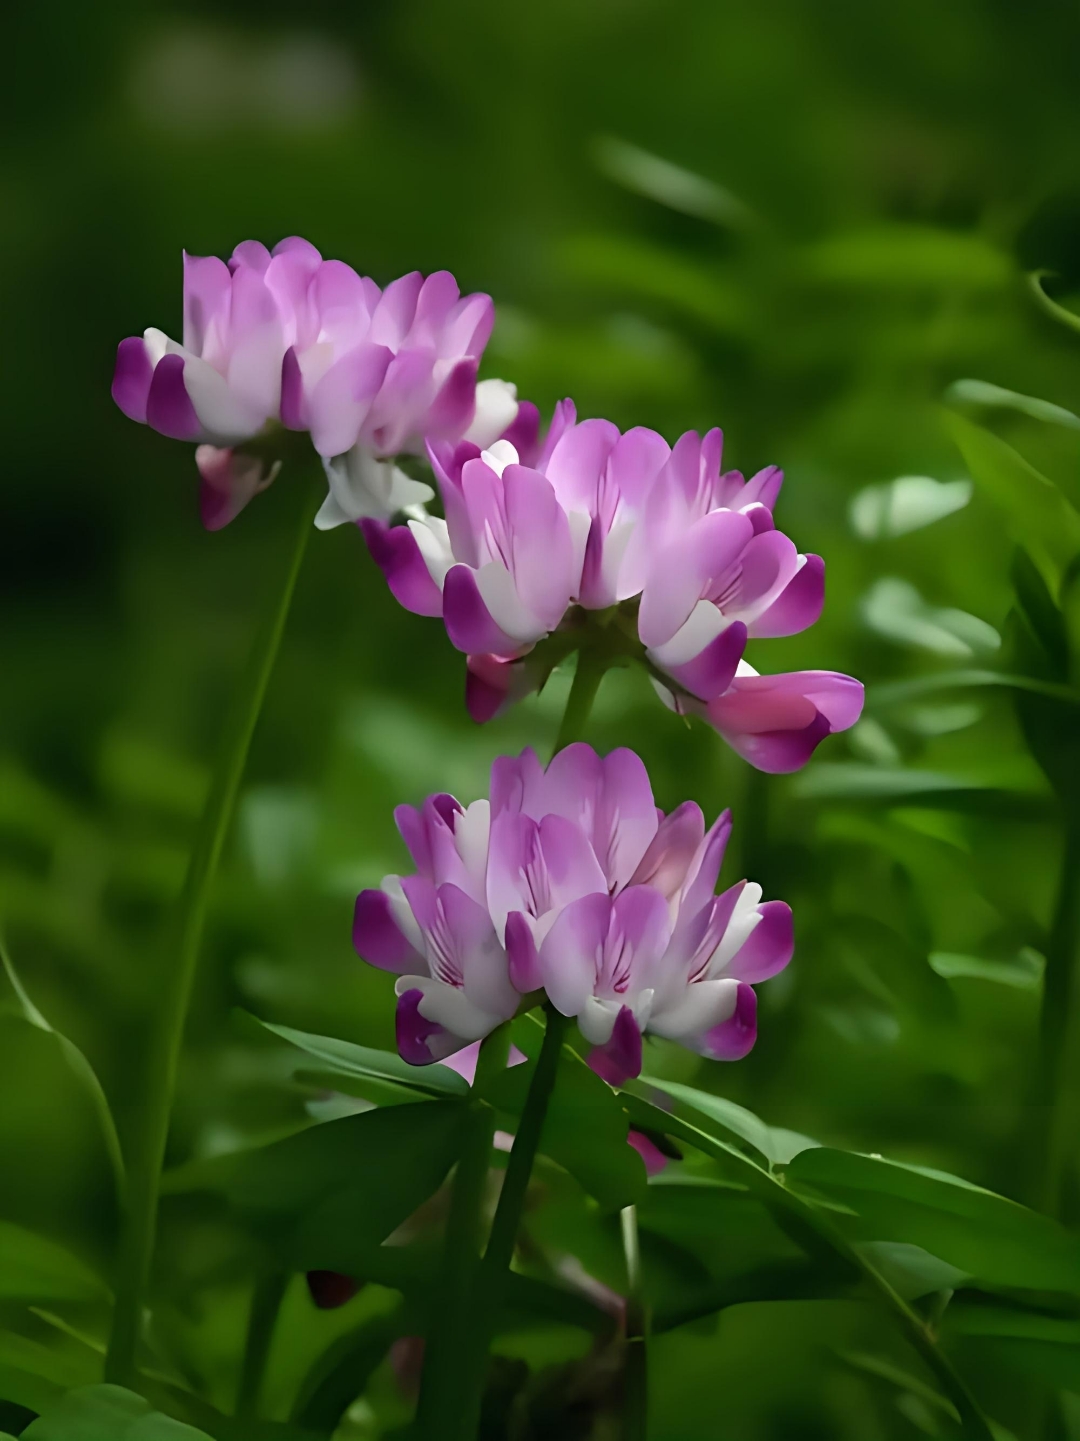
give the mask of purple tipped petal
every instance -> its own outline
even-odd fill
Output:
[[[268,473],[259,458],[229,449],[220,449],[210,445],[202,445],[196,448],[196,462],[202,482],[200,489],[200,516],[205,529],[211,532],[217,531],[232,521],[256,494],[267,488],[276,476],[279,465],[275,464]]]
[[[280,420],[285,427],[294,430],[305,430],[307,425],[307,419],[302,375],[295,347],[290,347],[284,354],[282,365],[280,409]]]
[[[398,974],[403,974],[420,961],[418,954],[396,924],[390,899],[382,890],[370,889],[360,893],[356,900],[353,924],[353,945],[359,956],[371,965]]]
[[[612,1086],[619,1086],[641,1074],[643,1058],[643,1049],[641,1032],[631,1009],[623,1005],[616,1018],[610,1040],[604,1046],[594,1048],[588,1058],[588,1063],[593,1070]]]
[[[706,595],[712,582],[736,562],[754,535],[753,526],[747,517],[734,511],[715,511],[705,516],[677,537],[655,559],[642,593],[638,623],[639,636],[647,647],[660,646],[669,640],[688,619],[697,602]]]
[[[683,689],[705,701],[711,700],[723,694],[730,687],[745,649],[748,628],[740,621],[735,621],[714,638],[697,656],[682,664],[668,664],[664,668]]]
[[[424,432],[431,437],[453,439],[460,435],[468,426],[475,410],[476,375],[478,362],[470,357],[460,361],[454,366],[427,413]]]
[[[539,989],[542,984],[537,947],[532,932],[524,915],[516,911],[509,914],[506,922],[505,945],[508,960],[510,980],[516,989],[523,994]]]
[[[669,898],[674,896],[683,885],[691,863],[704,837],[704,819],[699,806],[693,802],[685,802],[660,822],[657,832],[630,881],[630,886],[647,885]]]
[[[388,526],[376,519],[365,519],[358,522],[373,559],[382,571],[395,598],[408,610],[418,615],[439,616],[443,614],[443,596],[429,571],[413,534],[407,526]]]
[[[823,608],[825,595],[825,569],[823,559],[816,555],[808,555],[804,564],[777,598],[764,613],[751,623],[750,632],[754,637],[779,637],[797,634],[813,625],[820,617]]]
[[[540,414],[538,408],[531,402],[525,401],[519,403],[516,417],[501,438],[513,445],[522,464],[533,468],[538,458],[540,447],[539,437],[540,423]]]
[[[863,685],[852,678],[833,672],[797,672],[779,675],[737,677],[728,693],[707,705],[707,718],[733,748],[758,769],[771,773],[785,773],[799,769],[828,734],[849,728],[860,716],[863,702]]]
[[[520,648],[520,644],[500,628],[492,616],[480,592],[474,571],[466,565],[459,564],[450,568],[445,578],[442,599],[442,612],[450,640],[455,647],[466,654],[487,652],[510,656]]]
[[[726,973],[743,982],[756,983],[769,979],[784,969],[791,959],[794,948],[793,922],[790,908],[785,902],[771,901],[758,906],[761,917],[748,939],[725,968]]]
[[[190,441],[199,439],[201,432],[200,422],[184,383],[185,359],[179,354],[166,354],[158,363],[154,370],[147,401],[146,416],[147,423],[160,433],[174,439]]]
[[[404,992],[398,999],[395,1022],[396,1038],[399,1054],[409,1064],[420,1066],[430,1064],[438,1058],[428,1044],[432,1038],[442,1037],[448,1034],[444,1027],[423,1017],[419,1009],[424,993],[416,988]]]
[[[125,415],[140,423],[147,423],[147,405],[154,369],[142,337],[129,337],[119,343],[111,390],[112,398]]]
[[[577,1015],[592,994],[596,980],[597,958],[603,951],[611,919],[612,903],[608,894],[589,894],[573,902],[561,911],[540,947],[540,969],[549,1000],[564,1015]]]
[[[514,703],[537,689],[541,677],[521,660],[506,660],[494,655],[471,655],[467,658],[466,681],[466,707],[471,718],[479,724],[486,723]]]
[[[750,985],[740,983],[734,1012],[729,1019],[716,1026],[705,1035],[701,1048],[704,1054],[716,1060],[729,1061],[739,1060],[746,1056],[755,1044],[757,1032],[757,996]]]

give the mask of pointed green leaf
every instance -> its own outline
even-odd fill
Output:
[[[206,1433],[174,1420],[155,1410],[140,1396],[117,1386],[93,1384],[71,1391],[30,1425],[23,1433],[24,1441],[212,1441]]]
[[[952,383],[945,392],[945,400],[952,404],[967,404],[986,407],[1011,409],[1039,420],[1068,428],[1080,430],[1080,417],[1065,408],[1048,401],[1009,390],[991,383],[975,379],[961,379]]]
[[[60,1245],[13,1223],[0,1220],[0,1299],[32,1302],[66,1300],[77,1301],[100,1300],[107,1294],[104,1284],[84,1263]]]
[[[769,1162],[770,1166],[783,1166],[801,1151],[818,1146],[818,1142],[792,1131],[770,1127],[752,1112],[725,1098],[675,1082],[643,1076],[641,1082],[664,1092],[677,1101],[715,1122],[731,1134],[746,1142]]]
[[[850,1207],[860,1218],[854,1229],[867,1241],[902,1241],[919,1247],[987,1284],[1080,1293],[1080,1240],[1049,1218],[950,1174],[870,1156],[821,1148],[800,1153],[786,1170],[787,1179]]]
[[[340,1072],[344,1076],[386,1081],[432,1096],[465,1096],[470,1088],[464,1078],[446,1066],[437,1064],[419,1067],[410,1065],[395,1053],[371,1048],[336,1038],[314,1035],[264,1021],[241,1013],[264,1030],[304,1052],[318,1061],[321,1069]]]
[[[1070,504],[1062,492],[1011,447],[990,432],[954,412],[945,412],[945,422],[961,452],[975,481],[1006,514],[1011,532],[1016,540],[1027,547],[1056,590],[1062,574],[1080,551],[1080,514]]]
[[[125,1184],[124,1164],[118,1135],[108,1100],[97,1076],[83,1052],[65,1036],[55,1030],[29,997],[16,971],[1,937],[0,938],[0,964],[14,993],[22,1016],[32,1026],[54,1037],[66,1065],[85,1090],[97,1116],[106,1150],[115,1177],[118,1194],[123,1196]]]

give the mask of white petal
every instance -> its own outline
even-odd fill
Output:
[[[446,522],[440,517],[428,516],[423,519],[410,519],[407,524],[415,539],[429,573],[437,586],[441,590],[448,570],[455,562]]]
[[[708,963],[708,973],[711,978],[721,975],[736,953],[746,941],[761,919],[761,914],[757,908],[763,895],[760,884],[748,882],[740,893],[723,935]]]
[[[424,1018],[442,1026],[448,1031],[465,1041],[480,1040],[498,1025],[503,1018],[481,1009],[472,1003],[461,989],[428,977],[400,977],[394,987],[398,996],[411,989],[421,990],[423,996],[417,1009]]]
[[[504,440],[497,440],[489,448],[482,450],[481,459],[501,478],[506,467],[511,464],[519,464],[518,452],[511,442]]]
[[[583,1036],[593,1045],[604,1045],[610,1040],[616,1020],[622,1007],[621,1001],[606,1000],[590,995],[578,1015],[578,1025]]]
[[[381,881],[381,888],[389,902],[393,918],[398,928],[419,955],[425,955],[426,951],[422,931],[415,918],[403,891],[400,877],[396,875],[388,875]]]
[[[699,981],[688,985],[675,1003],[657,1011],[650,1019],[649,1028],[653,1033],[673,1040],[704,1035],[707,1031],[729,1019],[736,1009],[739,982],[731,978]]]
[[[473,890],[474,897],[483,905],[490,826],[490,802],[483,798],[472,803],[455,819],[454,842],[470,880],[474,883]]]
[[[476,583],[481,596],[492,618],[501,629],[516,642],[524,644],[540,640],[547,632],[547,628],[521,599],[514,580],[505,566],[500,561],[489,561],[475,572]]]
[[[476,406],[473,420],[463,438],[485,448],[491,445],[513,422],[517,416],[518,406],[516,385],[495,378],[478,382],[475,393]]]
[[[648,651],[649,656],[662,668],[683,664],[699,655],[730,623],[712,602],[700,599],[696,604],[689,617],[668,641]]]

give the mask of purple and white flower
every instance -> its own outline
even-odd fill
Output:
[[[606,420],[577,421],[573,405],[566,400],[558,406],[545,441],[527,460],[506,437],[484,450],[474,443],[430,443],[428,449],[444,505],[445,519],[420,513],[398,528],[368,518],[362,525],[369,547],[399,602],[416,613],[443,617],[451,642],[469,657],[466,699],[473,718],[484,721],[543,682],[550,665],[529,662],[532,651],[571,629],[587,633],[589,612],[616,613],[617,632],[644,662],[672,679],[674,691],[706,706],[728,695],[750,638],[793,635],[816,622],[824,601],[824,564],[819,556],[803,555],[775,525],[772,512],[783,478],[772,466],[746,480],[736,471],[721,472],[722,433],[685,433],[672,449],[651,429],[620,432]]]
[[[419,874],[385,879],[381,887],[358,896],[354,928],[355,948],[367,962],[398,973],[398,1041],[402,1055],[415,1064],[445,1058],[544,994],[562,1014],[576,1017],[583,1036],[594,1046],[593,1066],[614,1084],[641,1071],[642,1033],[664,1035],[716,1059],[738,1059],[749,1051],[756,1037],[756,983],[776,974],[792,957],[791,910],[781,902],[762,902],[760,886],[742,881],[717,897],[715,887],[731,823],[727,812],[707,832],[701,810],[690,801],[666,816],[657,810],[645,768],[635,753],[622,748],[603,758],[584,743],[566,747],[544,768],[532,750],[493,763],[489,801],[477,801],[466,809],[449,796],[431,797],[420,810],[402,806],[396,817]]]
[[[761,675],[742,660],[728,690],[703,705],[686,696],[677,696],[657,681],[656,688],[668,707],[680,712],[691,711],[702,715],[736,752],[762,772],[790,773],[804,766],[825,736],[849,729],[858,720],[863,707],[864,689],[860,682],[843,674],[826,671],[811,671]]]
[[[172,438],[197,442],[204,485],[203,515],[211,529],[226,523],[274,476],[256,458],[236,450],[276,423],[309,434],[326,466],[330,495],[317,523],[323,527],[371,516],[384,518],[431,497],[430,488],[408,478],[390,462],[400,452],[421,452],[425,439],[451,443],[467,436],[488,445],[516,423],[519,410],[514,387],[494,380],[477,383],[477,367],[492,327],[495,309],[488,295],[461,296],[450,273],[408,274],[382,289],[341,261],[325,260],[308,241],[293,236],[270,250],[255,240],[240,244],[227,263],[215,257],[184,257],[184,323],[182,343],[153,328],[120,343],[111,393],[124,413]]]

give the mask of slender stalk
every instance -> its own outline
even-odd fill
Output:
[[[509,1026],[505,1023],[483,1040],[478,1059],[466,1139],[456,1168],[446,1232],[441,1283],[430,1320],[416,1416],[419,1435],[446,1438],[469,1435],[460,1428],[468,1398],[463,1392],[470,1374],[467,1358],[474,1341],[475,1320],[472,1314],[475,1305],[484,1216],[484,1200],[491,1160],[495,1121],[494,1109],[481,1098],[485,1083],[505,1069],[509,1052]]]
[[[649,1318],[643,1295],[641,1258],[636,1207],[630,1204],[620,1212],[621,1230],[627,1273],[625,1336],[626,1345],[622,1413],[621,1441],[645,1441],[647,1430],[648,1375],[647,1371]]]
[[[238,1386],[235,1414],[237,1418],[252,1420],[258,1417],[261,1392],[278,1315],[288,1286],[289,1276],[286,1272],[272,1271],[258,1277],[253,1288],[245,1347]]]
[[[214,877],[233,815],[251,741],[277,655],[316,510],[313,491],[305,490],[298,528],[280,590],[256,639],[219,756],[190,859],[178,909],[173,954],[164,976],[131,1158],[118,1265],[115,1308],[105,1368],[106,1380],[131,1387],[136,1378],[138,1339],[155,1238],[160,1184],[183,1036]]]
[[[549,1102],[554,1089],[563,1041],[571,1021],[549,1004],[545,1008],[547,1023],[543,1042],[512,1148],[484,1259],[484,1269],[489,1279],[497,1284],[510,1265],[527,1189],[540,1140]]]
[[[579,651],[576,669],[554,749],[555,753],[573,742],[580,739],[607,666],[605,659],[593,651],[586,648]]]
[[[1077,1144],[1073,1065],[1070,1061],[1080,1017],[1076,1015],[1080,983],[1080,817],[1071,817],[1066,830],[1060,878],[1047,949],[1040,1023],[1040,1080],[1038,1100],[1041,1112],[1043,1143],[1040,1204],[1052,1216],[1061,1214],[1063,1175]]]

